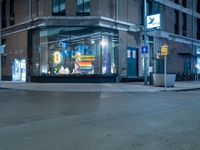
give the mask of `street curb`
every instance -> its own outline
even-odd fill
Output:
[[[57,89],[56,90],[53,88],[48,89],[48,86],[44,86],[43,88],[40,88],[39,89],[35,85],[31,87],[24,85],[20,87],[16,86],[13,87],[8,84],[8,86],[7,87],[5,83],[5,85],[0,87],[0,91],[7,90],[18,90],[35,91],[40,91],[57,92],[146,92],[150,93],[165,92],[176,92],[193,91],[200,90],[200,87],[198,86],[195,87],[190,85],[185,85],[182,87],[179,85],[176,86],[172,88],[168,88],[166,89],[158,87],[159,88],[150,88],[154,86],[144,86],[138,85],[139,88],[137,88],[137,85],[132,86],[128,85],[128,87],[127,87],[124,85],[116,87],[112,86],[113,88],[110,90],[108,90],[108,88],[109,86],[102,85],[102,87],[98,87],[97,89],[90,90],[92,91],[87,90],[79,89],[76,91],[73,90],[74,86],[71,90],[67,90]],[[126,90],[128,89],[127,88],[132,88],[130,89]],[[40,89],[42,90],[38,90]]]
[[[102,90],[104,91],[99,90],[93,91],[83,91],[85,90],[81,91],[65,91],[49,90],[45,89],[41,90],[29,89],[23,89],[7,88],[0,88],[0,92],[2,90],[16,90],[31,91],[36,91],[51,92],[76,92],[74,93],[79,92],[92,92],[90,93],[97,92],[109,92],[113,93],[118,92],[122,93],[125,92],[130,93],[134,92],[138,92],[141,93],[139,92],[153,93],[168,92],[178,92],[191,91],[195,91],[200,90],[200,88],[196,88],[180,89],[164,90],[165,89],[161,90],[152,90],[154,91],[148,90],[143,90],[139,91],[135,90],[136,91],[132,90],[134,91],[127,91],[121,90],[123,91],[119,90],[113,91],[108,91]]]
[[[159,92],[178,92],[191,91],[195,91],[200,90],[200,88],[189,88],[185,89],[181,89],[169,90],[162,90]]]
[[[3,90],[1,91],[6,90],[10,90],[23,91],[27,91],[42,92],[64,92],[69,93],[67,92],[74,93],[85,93],[83,92],[90,93],[156,93],[163,92],[159,90],[153,91],[146,90],[145,92],[145,90],[141,91],[143,90],[139,91],[131,91],[119,90],[115,90],[111,91],[105,90],[88,91],[81,90],[80,92],[80,90],[76,91],[69,91],[71,90],[67,91],[65,91],[59,90],[61,91],[55,90],[47,90],[41,89],[43,90],[28,89],[20,89],[10,88],[6,88],[4,89],[0,89],[0,91]]]
[[[8,90],[10,88],[1,88],[0,86],[0,90]]]
[[[189,88],[187,89],[174,90],[177,92],[186,91],[193,91],[200,90],[200,88]]]

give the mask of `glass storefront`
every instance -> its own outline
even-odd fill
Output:
[[[76,74],[85,75],[101,75],[105,74],[107,75],[116,74],[117,70],[117,57],[118,37],[117,33],[111,31],[98,28],[86,27],[51,27],[43,29],[37,30],[32,31],[32,76],[38,76],[47,75],[51,76],[66,75],[78,75]]]

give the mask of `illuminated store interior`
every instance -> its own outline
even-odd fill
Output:
[[[118,40],[118,36],[115,32],[98,28],[84,27],[52,27],[50,28],[40,29],[32,31],[32,70],[31,72],[32,76],[44,76],[42,75],[51,76],[77,75],[109,75],[117,73],[117,58]]]

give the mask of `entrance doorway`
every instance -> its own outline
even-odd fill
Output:
[[[14,59],[13,63],[12,64],[12,80],[15,81],[20,81],[25,82],[26,80],[26,61],[25,59],[17,60],[19,59]]]
[[[138,56],[137,55],[138,50],[139,49],[135,48],[128,47],[127,50],[127,76],[137,76],[138,74],[137,60]]]

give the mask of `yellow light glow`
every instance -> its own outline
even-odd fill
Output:
[[[55,64],[57,64],[61,63],[61,56],[60,52],[56,51],[57,52],[54,52],[53,56],[53,60]]]

